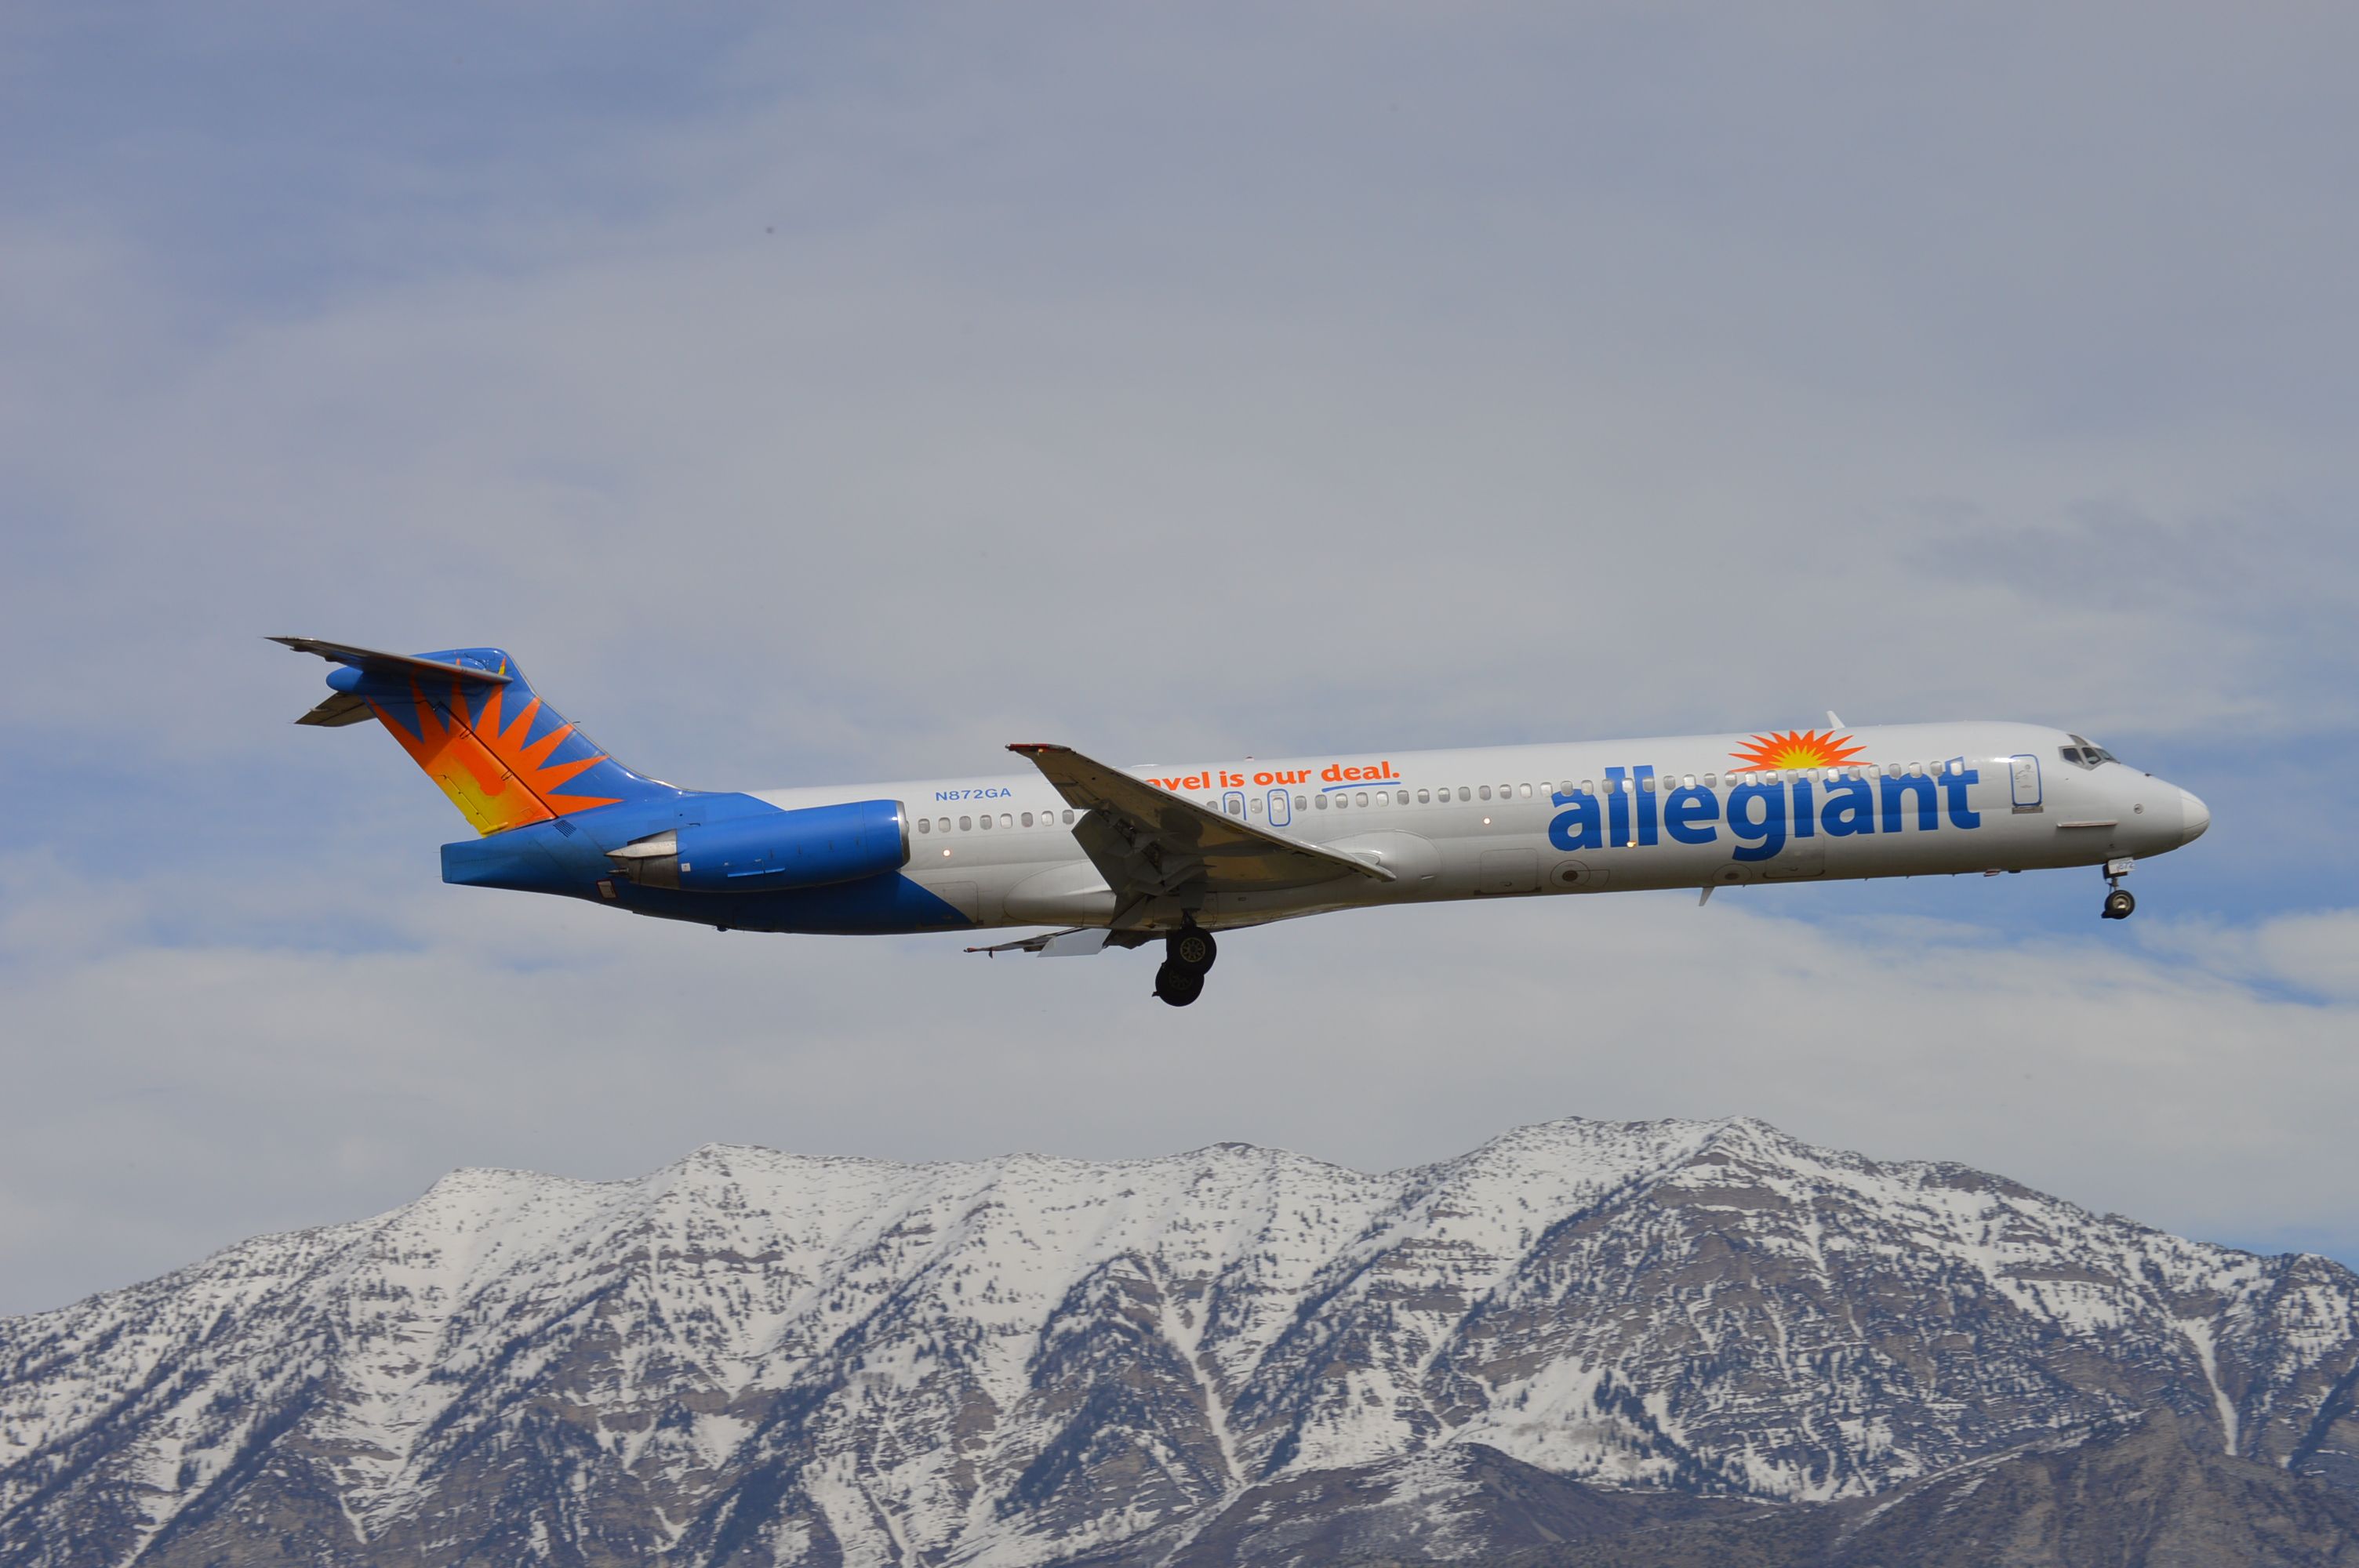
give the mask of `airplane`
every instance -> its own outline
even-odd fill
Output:
[[[2136,901],[2121,882],[2136,861],[2193,842],[2211,822],[2205,804],[2078,734],[2027,722],[1964,722],[1814,729],[1419,752],[1394,751],[1114,767],[1060,743],[1012,744],[1032,772],[751,792],[685,789],[629,771],[543,701],[507,652],[490,646],[398,655],[304,636],[270,639],[332,662],[329,696],[296,721],[318,727],[378,720],[482,835],[441,847],[445,882],[558,894],[721,929],[815,934],[892,934],[1046,926],[1055,930],[967,951],[1072,956],[1163,943],[1154,995],[1174,1007],[1195,1002],[1218,954],[1215,934],[1339,910],[1449,900],[1680,889],[1832,880],[2102,867],[2104,919],[2126,919]]]

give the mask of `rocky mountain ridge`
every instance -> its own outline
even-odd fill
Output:
[[[2195,1444],[2359,1495],[2359,1278],[2321,1258],[2262,1258],[2174,1238],[1955,1165],[1871,1162],[1734,1121],[1551,1124],[1515,1130],[1454,1161],[1375,1175],[1242,1144],[1114,1164],[1034,1157],[914,1166],[712,1146],[643,1180],[597,1184],[509,1172],[462,1171],[388,1216],[242,1244],[170,1277],[0,1325],[0,1561],[33,1565],[209,1562],[1052,1563],[1205,1528],[1256,1488],[1476,1449],[1573,1484],[1744,1503],[1843,1505],[2066,1434],[2161,1411]]]

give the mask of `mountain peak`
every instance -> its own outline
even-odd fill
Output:
[[[2212,1446],[2359,1492],[2359,1279],[2315,1258],[2258,1259],[2104,1217],[1959,1165],[1886,1163],[1807,1145],[1756,1119],[1549,1122],[1512,1130],[1451,1161],[1374,1174],[1238,1142],[1124,1162],[1031,1155],[919,1166],[709,1143],[652,1175],[606,1183],[501,1170],[454,1171],[410,1205],[374,1219],[245,1243],[162,1281],[0,1325],[0,1560],[37,1568],[98,1562],[198,1563],[260,1552],[258,1530],[339,1559],[415,1562],[963,1560],[1021,1568],[1206,1524],[1247,1489],[1323,1473],[1390,1476],[1385,1497],[1520,1485],[1521,1465],[1589,1485],[1780,1504],[1862,1498],[2093,1423],[2159,1409]]]

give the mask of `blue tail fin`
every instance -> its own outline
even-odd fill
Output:
[[[622,802],[669,797],[680,792],[617,763],[538,697],[505,650],[489,647],[462,648],[413,655],[393,654],[308,638],[278,637],[272,640],[337,664],[326,679],[335,692],[298,721],[332,727],[375,717],[478,830],[484,835]]]

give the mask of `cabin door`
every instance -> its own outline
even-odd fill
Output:
[[[2010,772],[2013,808],[2016,813],[2039,812],[2042,808],[2042,789],[2038,758],[2029,754],[2018,754],[2010,758]]]

